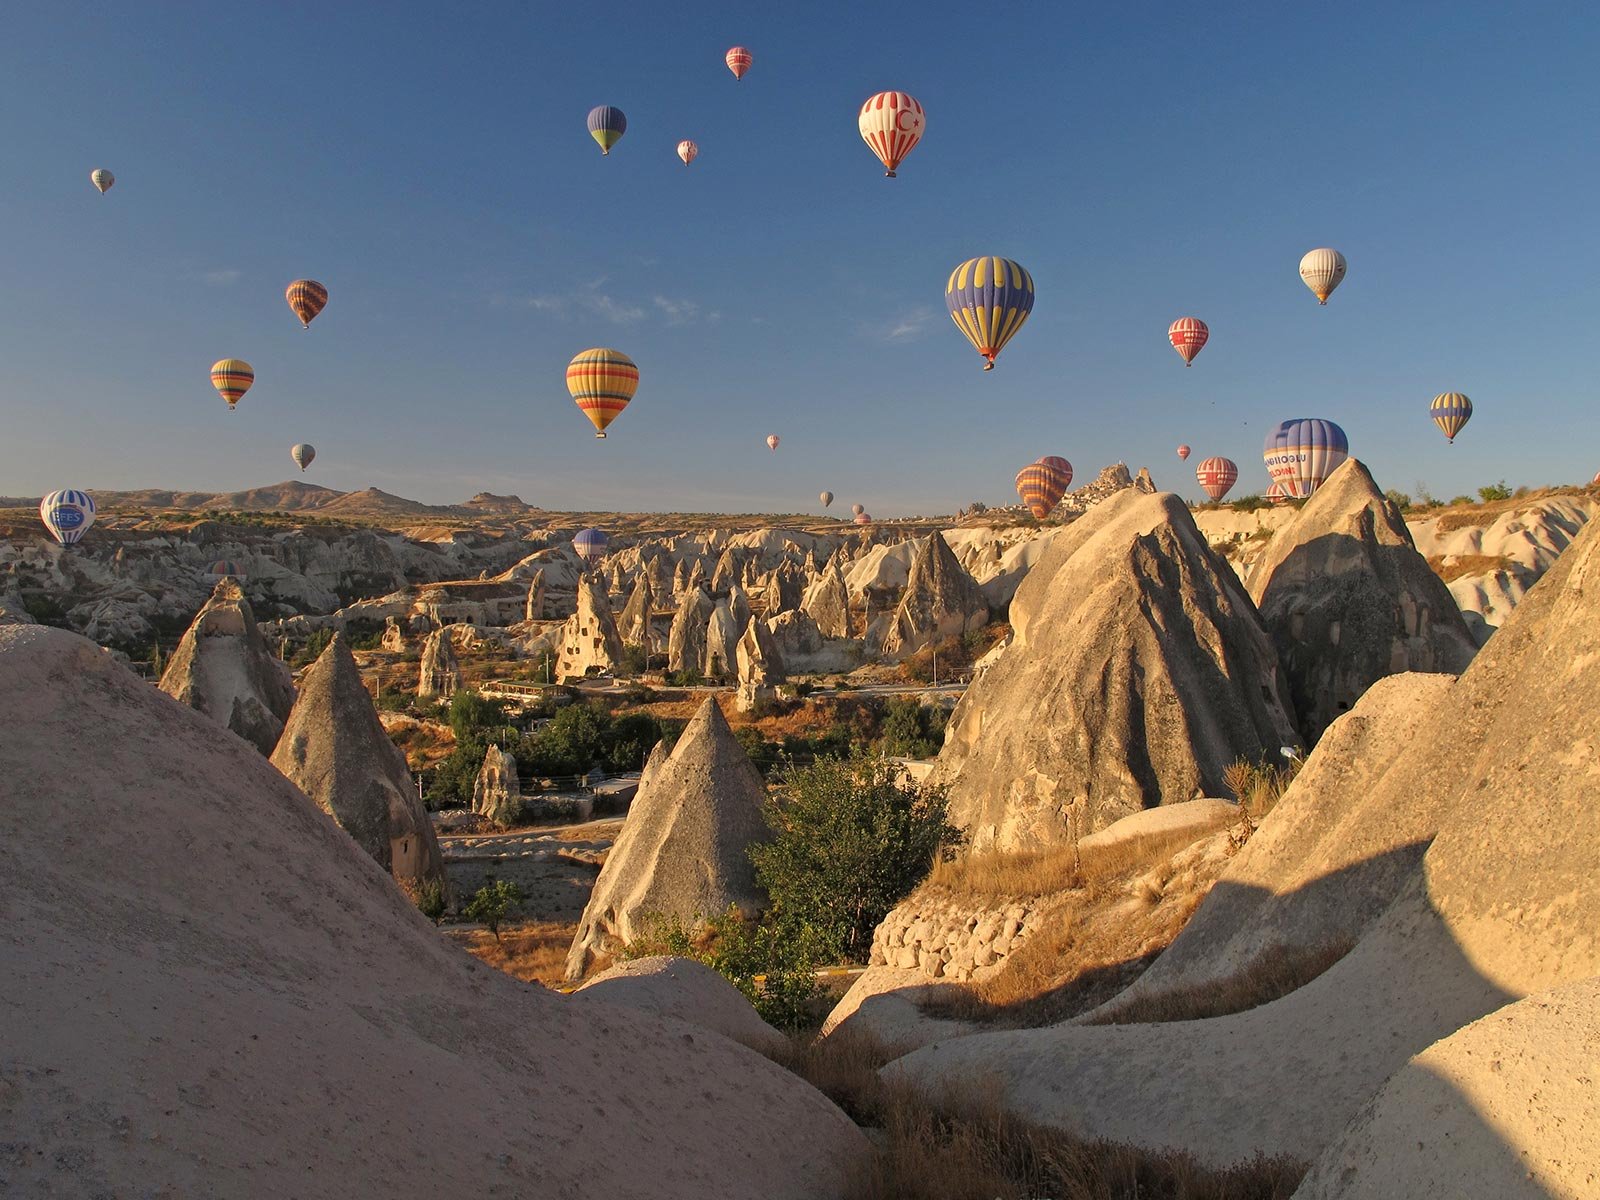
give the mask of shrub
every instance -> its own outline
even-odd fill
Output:
[[[881,726],[880,747],[883,753],[919,759],[933,757],[941,747],[948,715],[943,709],[922,704],[913,697],[891,697],[888,702]]]
[[[335,632],[330,628],[322,628],[313,631],[300,651],[294,656],[291,665],[298,669],[316,660],[332,641]]]
[[[501,703],[486,698],[476,691],[460,690],[455,693],[449,702],[447,720],[458,742],[472,740],[486,731],[504,728],[507,720],[505,708]]]
[[[642,768],[645,758],[662,736],[661,724],[650,714],[641,712],[626,715],[616,719],[610,725],[603,754],[604,765],[608,770],[616,772],[634,771]]]
[[[439,881],[429,880],[421,883],[417,888],[416,903],[423,915],[436,923],[442,918],[446,908],[445,889]]]
[[[1402,513],[1407,511],[1413,507],[1412,497],[1395,489],[1390,489],[1383,494]]]
[[[1452,506],[1468,504],[1473,503],[1472,498],[1466,495],[1458,495],[1448,502]]]
[[[644,673],[647,669],[648,664],[646,652],[642,646],[634,645],[625,645],[620,666],[623,674],[635,676]]]
[[[682,687],[694,687],[703,685],[705,681],[703,676],[699,670],[691,668],[682,671],[670,672],[665,675],[665,681],[669,686]]]
[[[1238,498],[1227,505],[1234,511],[1241,512],[1254,512],[1267,505],[1267,501],[1257,494],[1250,494]]]
[[[435,767],[426,789],[425,804],[431,810],[471,805],[476,779],[488,747],[488,741],[475,737],[470,737],[465,740],[459,740],[450,754]]]
[[[1511,499],[1513,494],[1503,479],[1493,484],[1478,488],[1478,495],[1482,501],[1486,503]]]
[[[875,927],[961,839],[961,833],[948,823],[946,789],[921,787],[901,782],[898,771],[886,761],[858,755],[849,759],[820,759],[808,767],[789,767],[779,793],[765,809],[775,837],[749,850],[758,881],[771,898],[771,918],[789,936],[812,943],[825,955],[865,962]]]
[[[486,926],[498,942],[500,923],[526,897],[515,883],[491,878],[473,897],[464,910],[464,915],[470,920],[480,922]]]

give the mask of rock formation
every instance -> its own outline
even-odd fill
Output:
[[[756,1050],[770,1054],[784,1050],[788,1040],[759,1016],[748,1000],[722,974],[690,958],[651,956],[620,963],[589,980],[573,993],[572,1003],[586,1007],[595,1002],[673,1018],[712,1030]]]
[[[1103,468],[1095,479],[1066,494],[1061,501],[1058,512],[1064,514],[1080,514],[1123,490],[1134,488],[1147,493],[1155,491],[1146,470],[1141,469],[1140,482],[1136,483],[1125,463],[1119,463]]]
[[[794,610],[782,614],[764,623],[776,648],[779,657],[786,667],[814,658],[826,650],[822,635],[815,622],[804,610]]]
[[[6,1015],[0,1089],[4,1192],[19,1196],[228,1196],[420,1200],[436,1196],[603,1197],[697,1200],[728,1195],[800,1200],[844,1194],[848,1168],[867,1143],[845,1116],[786,1069],[703,1029],[621,1007],[581,1007],[478,962],[445,941],[372,860],[253,749],[139,680],[91,643],[61,629],[0,626],[0,867],[6,916],[0,928],[0,1011]],[[63,751],[93,730],[92,753]],[[516,1119],[485,1122],[514,1098]],[[747,1149],[730,1150],[730,1129]]]
[[[529,621],[544,620],[546,582],[545,571],[541,566],[534,574],[528,585],[524,607],[524,620]]]
[[[504,827],[514,824],[522,810],[521,786],[515,756],[495,745],[489,745],[474,784],[472,811],[494,824]]]
[[[237,582],[223,578],[197,614],[170,659],[160,682],[160,689],[183,704],[200,711],[270,755],[279,738],[294,701],[294,686],[288,668],[273,655],[255,622],[251,608]]]
[[[648,654],[654,650],[654,638],[651,620],[655,604],[655,594],[649,571],[641,571],[618,622],[618,634],[625,645],[640,646]]]
[[[672,594],[675,598],[679,598],[688,590],[689,568],[687,560],[680,559],[676,566],[673,577]]]
[[[579,680],[592,673],[615,670],[622,665],[624,650],[605,590],[598,582],[586,576],[579,580],[577,591],[577,609],[563,626],[557,677],[560,682]]]
[[[422,649],[419,665],[419,684],[417,694],[419,699],[448,700],[461,685],[460,667],[455,652],[454,638],[449,627],[434,630],[428,634]]]
[[[807,588],[801,602],[801,609],[813,619],[821,635],[826,638],[841,639],[850,637],[849,595],[838,555],[831,558],[821,573]]]
[[[1297,740],[1282,702],[1276,654],[1235,574],[1206,544],[1179,498],[1124,489],[1060,532],[1019,588],[1011,607],[1013,642],[968,689],[952,717],[936,774],[951,784],[951,817],[967,828],[973,847],[1010,849],[1073,840],[1144,807],[1225,793],[1221,773],[1237,759],[1279,761],[1280,748]]]
[[[11,624],[35,624],[35,620],[27,610],[19,593],[15,591],[0,591],[0,625]]]
[[[742,581],[742,564],[733,547],[724,548],[716,563],[710,581],[710,590],[714,597],[726,596],[730,589]]]
[[[933,531],[912,562],[906,586],[883,644],[885,656],[902,657],[951,637],[981,628],[988,621],[989,610],[980,588],[958,561],[940,532]]]
[[[391,653],[400,653],[404,651],[406,644],[405,632],[396,616],[388,616],[385,620],[385,626],[382,636],[381,646],[384,651]]]
[[[666,553],[658,552],[649,562],[646,572],[650,580],[652,593],[656,604],[663,606],[670,604],[675,598],[674,582],[671,561]]]
[[[776,686],[784,681],[784,668],[781,654],[766,622],[753,616],[737,645],[736,654],[738,683],[735,703],[739,711],[760,716],[770,710],[776,698]]]
[[[673,672],[700,671],[704,663],[709,620],[714,607],[712,600],[703,590],[696,588],[684,592],[670,628],[668,647],[668,669]]]
[[[736,668],[736,653],[743,630],[737,625],[728,601],[724,599],[717,602],[708,621],[701,673],[708,678],[722,678],[734,675]]]
[[[766,794],[764,784],[713,699],[708,697],[669,753],[660,744],[650,756],[627,820],[599,875],[570,950],[565,971],[569,980],[582,978],[596,955],[610,954],[642,934],[653,917],[678,918],[689,925],[725,913],[732,905],[751,915],[765,908],[765,897],[758,888],[746,850],[770,836],[762,809]]]
[[[749,595],[742,586],[735,585],[729,592],[727,600],[736,628],[740,630],[744,629],[751,617],[751,607]]]
[[[1477,647],[1449,591],[1415,548],[1400,511],[1386,499],[1361,461],[1348,458],[1270,541],[1264,559],[1251,571],[1249,591],[1276,646],[1303,738],[1310,745],[1380,677],[1402,671],[1460,673],[1470,662]]]
[[[786,563],[768,573],[762,585],[762,592],[765,602],[765,615],[770,618],[799,607],[802,595],[802,578],[792,566]]]
[[[322,809],[370,856],[397,879],[412,885],[445,885],[443,862],[435,834],[402,755],[385,732],[342,633],[337,635],[302,678],[300,692],[271,760],[273,765]]]

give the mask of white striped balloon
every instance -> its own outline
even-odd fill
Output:
[[[96,506],[91,496],[85,492],[73,489],[60,489],[43,496],[39,510],[41,519],[48,531],[61,545],[73,545],[80,541],[95,522]]]
[[[698,154],[698,145],[692,140],[686,139],[677,144],[677,154],[686,165],[692,163]]]
[[[1209,336],[1209,329],[1205,322],[1195,317],[1182,317],[1172,323],[1168,332],[1169,340],[1174,348],[1184,360],[1186,366],[1192,365],[1193,359],[1207,343]]]
[[[920,140],[925,130],[925,114],[921,103],[904,92],[887,91],[870,96],[864,103],[858,117],[858,129],[865,142],[882,163],[887,177],[895,177],[899,165]]]
[[[1345,258],[1340,252],[1331,248],[1317,248],[1306,253],[1300,262],[1299,273],[1306,286],[1317,296],[1320,304],[1324,304],[1346,275],[1347,265]]]

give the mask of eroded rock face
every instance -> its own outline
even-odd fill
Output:
[[[766,607],[766,615],[770,618],[799,607],[803,588],[803,581],[798,571],[790,564],[784,563],[769,573],[763,582],[762,589]]]
[[[396,616],[387,616],[385,620],[385,626],[381,643],[383,650],[392,653],[400,653],[405,649],[406,643],[405,632]]]
[[[538,621],[544,619],[545,599],[545,572],[542,567],[537,569],[529,583],[524,606],[524,621]]]
[[[708,678],[721,678],[733,675],[737,668],[736,656],[743,630],[735,621],[729,602],[725,599],[717,603],[709,619],[706,636],[706,644],[701,671]]]
[[[401,754],[386,734],[342,634],[338,634],[303,677],[300,693],[272,758],[272,764],[326,812],[359,846],[399,881],[445,885],[442,856],[431,824]]]
[[[1250,592],[1275,643],[1304,740],[1310,745],[1380,677],[1404,671],[1461,673],[1471,661],[1477,647],[1450,592],[1415,549],[1400,511],[1384,497],[1362,462],[1349,458],[1329,477],[1297,515],[1272,538],[1263,560],[1251,573]]]
[[[495,745],[490,745],[474,784],[473,811],[496,825],[509,826],[519,818],[522,809],[521,788],[515,756]]]
[[[822,637],[840,639],[850,637],[849,594],[838,556],[831,557],[821,574],[807,587],[801,603],[802,610],[813,619]]]
[[[256,624],[250,606],[238,584],[229,578],[220,581],[182,638],[160,681],[161,690],[184,704],[203,713],[270,755],[277,743],[294,702],[294,688],[288,668],[274,656]]]
[[[758,618],[752,618],[736,646],[738,682],[736,705],[741,712],[759,715],[770,711],[777,698],[776,686],[784,681],[784,668],[781,653],[767,623]],[[783,614],[784,618],[795,614]]]
[[[1209,549],[1181,500],[1170,494],[1147,495],[1127,487],[1057,534],[1011,603],[1013,641],[968,688],[951,719],[936,774],[951,785],[951,817],[967,828],[973,848],[1017,849],[1070,841],[1146,807],[1226,793],[1221,774],[1236,759],[1279,761],[1280,748],[1297,740],[1281,696],[1276,654],[1233,570]]]
[[[569,953],[566,971],[568,979],[581,979],[597,954],[611,954],[646,931],[647,924],[656,914],[692,925],[736,907],[752,915],[765,907],[766,898],[757,885],[747,853],[750,846],[771,836],[761,809],[767,793],[761,777],[734,736],[714,699],[708,697],[669,755],[660,744],[651,755],[624,827],[602,868]]]
[[[433,630],[425,640],[420,657],[418,699],[448,699],[461,685],[460,667],[455,652],[454,636],[447,627]]]
[[[698,671],[703,667],[706,651],[706,638],[710,617],[714,609],[713,601],[702,589],[694,588],[685,592],[676,612],[669,632],[668,655],[668,669],[673,672]]]
[[[641,571],[618,622],[618,632],[624,644],[642,647],[648,654],[654,650],[654,637],[651,619],[655,605],[655,592],[649,571]]]
[[[577,609],[563,627],[557,675],[562,682],[580,679],[591,673],[615,670],[622,665],[623,646],[605,589],[593,579],[585,577],[578,582]]]
[[[988,621],[989,609],[980,588],[959,562],[941,534],[934,530],[913,560],[905,589],[883,644],[882,654],[891,657],[901,657],[950,637],[981,628]]]

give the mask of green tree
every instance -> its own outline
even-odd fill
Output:
[[[1485,502],[1502,501],[1512,498],[1512,492],[1503,479],[1494,484],[1479,488],[1478,493],[1481,501]]]
[[[502,921],[525,897],[518,885],[511,882],[490,877],[486,883],[473,897],[464,910],[465,916],[470,920],[480,922],[488,928],[498,943],[500,939],[499,930]]]
[[[632,771],[641,769],[646,757],[662,736],[661,725],[649,713],[635,712],[616,718],[609,725],[603,757],[604,766],[611,771]]]
[[[1413,505],[1412,497],[1396,489],[1389,489],[1384,494],[1387,499],[1395,505],[1397,509],[1403,513],[1409,510]]]
[[[937,753],[942,743],[944,728],[948,718],[943,709],[921,704],[916,698],[907,696],[889,698],[881,726],[880,747],[885,754],[915,758],[928,758]]]
[[[891,763],[859,754],[849,759],[819,759],[810,766],[789,768],[766,812],[775,837],[749,850],[758,881],[768,893],[777,936],[813,946],[830,956],[865,962],[875,927],[929,872],[937,858],[949,854],[962,837],[948,822],[946,789],[906,783]]]
[[[503,728],[506,724],[506,711],[502,703],[484,697],[476,691],[463,689],[456,692],[451,699],[448,708],[448,722],[458,742],[474,739],[484,732]]]

